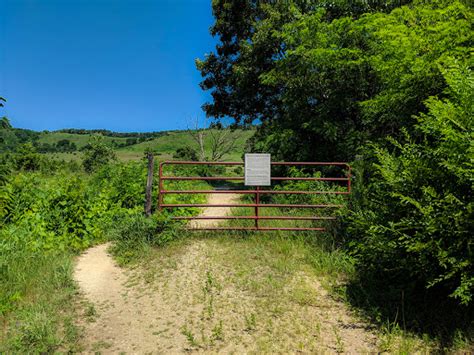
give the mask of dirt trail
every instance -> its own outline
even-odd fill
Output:
[[[211,239],[191,240],[187,245],[136,270],[119,268],[107,252],[108,245],[104,244],[90,249],[78,258],[75,277],[86,298],[93,306],[81,322],[85,335],[83,341],[84,352],[119,353],[180,353],[192,351],[203,353],[239,353],[272,352],[288,353],[303,352],[374,352],[376,340],[375,336],[353,317],[343,305],[333,300],[314,278],[309,279],[304,275],[295,276],[285,293],[304,285],[306,291],[317,296],[318,306],[293,304],[285,310],[284,316],[275,316],[274,311],[261,311],[264,299],[257,297],[238,285],[239,270],[227,264],[229,251]],[[236,195],[216,194],[211,196],[209,202],[227,204],[235,201]],[[207,208],[202,211],[202,215],[222,216],[229,212],[229,208]],[[200,220],[193,226],[211,226],[216,221]],[[266,321],[264,312],[270,312]]]
[[[217,193],[209,195],[207,203],[210,204],[236,204],[239,196],[238,194],[227,194]],[[204,208],[200,214],[202,216],[224,216],[230,213],[230,208],[224,207],[208,207]],[[217,225],[221,221],[217,220],[194,220],[190,222],[190,227],[209,227]]]
[[[149,298],[141,299],[142,295],[135,293],[133,287],[126,284],[130,277],[130,273],[116,265],[111,257],[107,252],[108,244],[103,244],[90,249],[78,258],[75,270],[74,276],[87,300],[91,302],[89,313],[97,313],[96,317],[83,324],[85,331],[85,345],[86,351],[94,352],[99,349],[103,353],[125,352],[130,353],[144,353],[156,351],[159,346],[157,336],[152,332],[160,318],[167,323],[167,316],[171,319],[176,317],[172,309],[158,309],[154,307],[155,302],[160,303],[159,299],[154,300]],[[232,204],[238,199],[238,194],[211,194],[208,199],[208,204]],[[230,208],[219,207],[217,208],[204,208],[201,213],[202,216],[224,216],[230,213]],[[192,227],[200,227],[217,225],[219,220],[197,220],[190,223]],[[179,350],[182,339],[175,345]],[[171,339],[168,346],[172,347],[173,339]]]

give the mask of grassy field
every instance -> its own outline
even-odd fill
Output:
[[[75,134],[59,132],[49,132],[45,133],[41,133],[38,143],[43,143],[54,144],[61,140],[67,139],[76,145],[79,150],[86,145],[89,141],[92,138],[93,134],[84,134],[86,135],[79,134]],[[112,145],[114,141],[119,144],[125,142],[127,138],[119,137],[114,137],[104,136],[104,141]]]
[[[140,160],[143,156],[145,150],[150,149],[156,153],[159,160],[166,160],[172,158],[177,149],[187,147],[197,148],[197,145],[187,131],[169,131],[166,135],[147,141],[129,146],[116,148],[116,153],[118,158],[123,161]],[[41,135],[38,143],[46,143],[53,144],[63,139],[67,139],[76,144],[78,149],[84,147],[89,141],[93,135],[84,135],[56,132],[48,132]],[[223,158],[226,160],[241,160],[244,149],[245,143],[253,134],[254,130],[239,131],[235,134],[239,135],[234,149]],[[48,153],[48,155],[56,159],[69,160],[79,160],[82,155],[81,151],[73,153]],[[127,138],[104,136],[105,142],[111,145],[115,143],[119,144],[125,142]],[[206,152],[209,153],[210,149],[210,139],[206,136],[205,143]]]

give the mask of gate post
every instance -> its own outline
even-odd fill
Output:
[[[158,211],[160,211],[162,210],[163,198],[162,194],[163,188],[163,182],[162,178],[163,172],[163,166],[164,162],[161,162],[159,165],[159,175],[158,190],[159,188],[158,197]]]
[[[154,157],[152,153],[153,152],[148,152],[147,151],[146,156],[148,162],[147,169],[147,180],[146,184],[145,201],[145,214],[147,218],[151,215],[152,207],[152,191],[153,179],[154,161]]]
[[[259,227],[259,213],[260,195],[260,187],[258,186],[256,186],[255,201],[256,204],[255,209],[255,227],[258,231]]]

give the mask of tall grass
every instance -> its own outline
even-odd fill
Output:
[[[72,277],[72,254],[52,251],[48,252],[40,251],[32,252],[24,248],[18,248],[14,250],[7,250],[0,248],[0,281],[2,288],[0,295],[0,319],[2,326],[2,332],[0,336],[0,352],[10,353],[14,352],[21,353],[34,351],[40,353],[53,352],[60,347],[66,350],[75,350],[78,331],[74,321],[75,315],[74,307],[76,289]]]

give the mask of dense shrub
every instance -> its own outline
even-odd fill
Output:
[[[196,161],[198,160],[197,151],[193,148],[188,146],[186,147],[182,147],[177,149],[173,156],[174,159],[184,160],[191,161]]]
[[[177,223],[172,221],[171,219],[162,215],[155,214],[148,218],[144,216],[142,210],[129,210],[116,214],[111,218],[107,234],[110,239],[114,241],[111,250],[120,262],[125,264],[134,261],[145,254],[150,247],[155,246],[161,246],[176,238],[178,234],[176,229]]]
[[[40,154],[37,153],[35,147],[30,143],[26,143],[19,146],[16,153],[14,157],[15,157],[16,169],[21,170],[32,171],[39,170],[42,164],[43,158]]]
[[[144,203],[144,199],[146,175],[146,168],[144,164],[140,162],[130,162],[126,164],[121,163],[106,165],[100,169],[92,176],[91,183],[99,189],[102,189],[107,196],[107,201],[119,207],[128,208],[132,208],[136,206],[142,206]]]
[[[379,280],[383,280],[387,287],[416,292],[423,288],[427,290],[428,297],[448,295],[464,305],[474,304],[474,196],[473,192],[474,168],[472,159],[474,152],[473,120],[474,114],[474,75],[466,65],[451,61],[441,70],[449,87],[448,99],[430,98],[426,103],[429,112],[418,117],[417,131],[419,139],[407,134],[403,142],[389,139],[393,146],[389,149],[376,146],[370,151],[372,162],[367,168],[372,174],[364,182],[363,191],[355,201],[356,209],[349,219],[348,232],[354,241],[351,245],[352,254],[356,256],[361,275],[372,274]],[[364,177],[359,169],[358,179]]]
[[[86,147],[85,145],[84,151],[83,166],[86,172],[91,173],[96,171],[102,167],[106,165],[111,161],[115,159],[115,154],[113,150],[103,142],[103,138],[100,136],[94,136],[91,142],[90,141]]]

